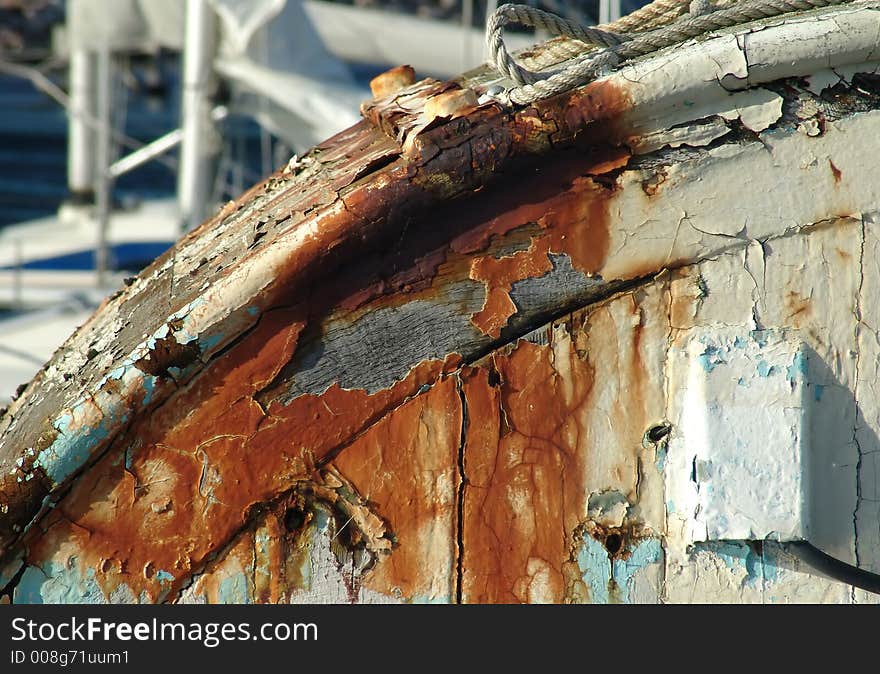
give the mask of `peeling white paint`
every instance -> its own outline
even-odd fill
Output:
[[[810,391],[806,381],[806,358],[800,338],[771,331],[748,331],[711,326],[692,332],[684,348],[671,355],[672,378],[685,386],[676,392],[670,417],[677,430],[669,444],[668,495],[675,502],[677,516],[686,517],[688,537],[691,541],[724,540],[800,540],[809,538],[805,503],[807,454],[810,437],[808,420]]]

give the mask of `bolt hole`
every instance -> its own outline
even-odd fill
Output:
[[[656,444],[665,438],[671,432],[671,425],[667,423],[662,423],[651,427],[646,432],[647,439],[652,443]]]
[[[285,529],[289,532],[294,532],[300,530],[306,521],[306,514],[302,508],[296,507],[287,508],[284,518]]]
[[[617,555],[621,551],[623,542],[620,535],[613,533],[606,536],[604,544],[605,544],[606,549],[611,556]]]

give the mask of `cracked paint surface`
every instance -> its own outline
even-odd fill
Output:
[[[834,20],[786,20],[765,29],[720,36],[639,62],[588,86],[515,112],[485,101],[430,120],[421,115],[433,98],[483,92],[491,74],[480,70],[449,84],[424,80],[364,106],[364,121],[295,160],[222,210],[110,300],[58,353],[0,420],[0,594],[14,601],[270,602],[303,601],[485,602],[870,601],[870,596],[813,575],[769,541],[688,544],[682,507],[666,487],[689,468],[679,465],[675,360],[696,330],[796,331],[811,351],[797,369],[813,393],[812,431],[823,450],[811,458],[826,480],[811,502],[817,544],[848,562],[879,570],[876,371],[877,219],[880,195],[874,176],[880,85],[874,63],[876,7],[834,9]],[[799,35],[797,60],[777,47]]]

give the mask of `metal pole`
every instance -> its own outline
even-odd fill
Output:
[[[71,203],[92,203],[94,196],[95,168],[96,164],[95,147],[95,133],[88,120],[95,118],[96,54],[80,47],[76,47],[71,50],[69,65],[69,105],[70,113],[68,117],[68,186]]]
[[[212,97],[217,83],[212,64],[216,48],[216,16],[205,0],[186,0],[185,48],[183,60],[182,135],[178,177],[178,198],[182,229],[185,231],[200,223],[208,213],[214,163],[219,150],[219,142],[211,117]]]
[[[473,12],[474,4],[473,0],[463,0],[462,10],[463,44],[463,60],[462,69],[466,70],[474,66],[471,44],[471,36],[473,20]]]
[[[109,166],[108,173],[110,177],[116,178],[160,156],[180,143],[182,135],[181,129],[175,129],[137,150],[119,159]]]
[[[109,45],[103,44],[98,54],[98,117],[100,124],[97,134],[97,153],[98,169],[95,183],[96,209],[98,232],[95,260],[98,287],[103,288],[106,284],[109,262],[108,235],[112,193],[112,180],[108,171],[111,161],[111,127],[112,111],[111,90],[112,66]]]
[[[24,305],[23,300],[22,275],[23,269],[23,260],[22,241],[18,238],[13,239],[13,292],[12,305],[14,309],[18,310],[22,309]]]
[[[621,12],[620,0],[600,0],[599,7],[599,24],[605,24],[613,22],[620,18]]]

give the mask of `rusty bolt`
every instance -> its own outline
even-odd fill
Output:
[[[424,113],[425,121],[429,122],[439,117],[452,117],[460,111],[466,108],[476,106],[478,103],[477,97],[474,91],[470,89],[458,89],[437,95],[427,100],[425,104]]]
[[[408,86],[412,85],[415,81],[415,73],[413,68],[408,65],[401,65],[393,68],[380,74],[370,81],[370,87],[374,99],[384,98]]]

